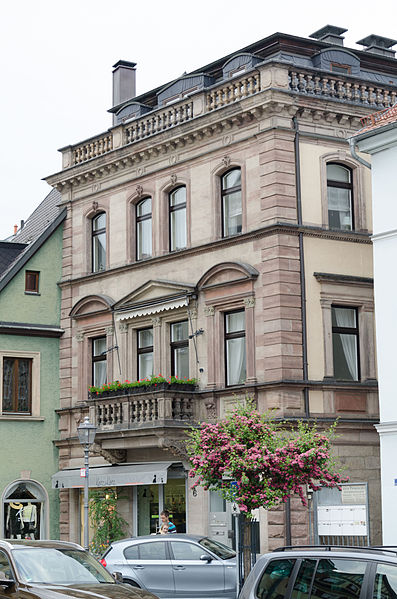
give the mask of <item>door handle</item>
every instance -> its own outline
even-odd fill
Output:
[[[178,570],[182,570],[186,569],[185,566],[181,565],[177,565],[173,567],[173,569]]]
[[[132,565],[133,569],[144,569],[144,566],[140,565],[133,565],[133,567]]]

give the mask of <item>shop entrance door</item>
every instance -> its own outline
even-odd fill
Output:
[[[185,478],[180,477],[178,478],[168,478],[167,484],[138,485],[136,492],[136,520],[135,518],[137,535],[140,536],[154,534],[158,532],[161,524],[160,519],[160,514],[163,510],[167,510],[170,514],[170,520],[175,524],[177,533],[186,533],[186,482]]]

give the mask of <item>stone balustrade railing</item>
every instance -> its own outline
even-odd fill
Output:
[[[208,112],[224,106],[235,102],[251,95],[259,91],[260,89],[260,77],[259,72],[246,77],[228,82],[217,88],[210,91],[206,96],[206,108]]]
[[[117,396],[109,398],[91,400],[90,418],[93,415],[98,431],[115,430],[124,430],[141,427],[160,426],[165,422],[179,425],[190,424],[197,419],[194,403],[197,399],[186,393],[159,392],[155,393],[143,393],[126,396]]]
[[[113,149],[113,137],[111,133],[108,133],[89,140],[84,143],[73,148],[73,164],[76,165],[97,157],[106,153]]]
[[[124,131],[124,145],[135,142],[183,123],[193,118],[193,102],[189,102],[184,104],[169,108],[157,111],[150,116],[133,122],[125,126]]]
[[[370,83],[364,83],[358,80],[350,79],[329,75],[311,73],[303,71],[289,71],[289,86],[291,91],[301,94],[313,96],[320,96],[347,102],[351,102],[367,106],[376,109],[388,108],[396,102],[397,98],[397,91]]]

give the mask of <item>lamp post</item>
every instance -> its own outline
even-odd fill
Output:
[[[80,442],[84,447],[84,468],[85,472],[84,497],[84,547],[87,551],[89,547],[89,537],[88,514],[89,503],[88,499],[89,487],[89,448],[94,442],[96,431],[95,425],[90,423],[88,415],[86,416],[83,423],[77,427],[78,437]]]

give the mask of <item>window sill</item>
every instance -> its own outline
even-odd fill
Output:
[[[25,291],[24,294],[27,295],[36,296],[40,296],[41,294],[42,293],[31,291]]]
[[[0,421],[2,420],[27,421],[35,421],[40,422],[45,420],[45,418],[43,417],[37,416],[25,415],[9,414],[11,415],[0,414]]]

